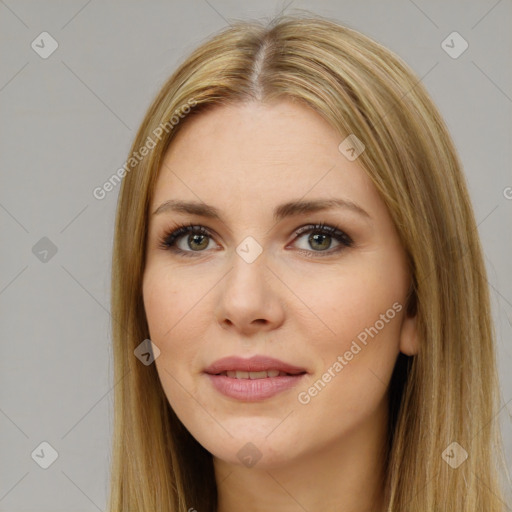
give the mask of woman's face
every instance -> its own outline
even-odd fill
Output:
[[[410,355],[417,351],[414,320],[404,314],[410,281],[406,257],[385,204],[346,144],[330,125],[314,111],[294,102],[284,101],[270,105],[255,103],[222,106],[188,120],[172,143],[162,164],[151,206],[146,265],[143,280],[143,296],[151,340],[161,351],[155,362],[162,387],[174,411],[193,436],[217,458],[232,464],[269,468],[318,453],[354,445],[356,433],[382,432],[387,410],[386,391],[399,350]],[[282,361],[251,366],[235,363],[228,374],[213,376],[226,366],[205,370],[218,360],[231,356],[247,359],[259,355]],[[167,235],[181,225],[201,226],[205,232],[179,234],[173,242]],[[306,206],[310,202],[339,200],[339,205],[321,209]],[[169,201],[194,202],[195,208],[173,208]],[[301,375],[265,374],[264,370],[284,371]],[[230,373],[238,368],[260,373]]]

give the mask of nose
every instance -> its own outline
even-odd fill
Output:
[[[243,259],[239,254],[235,253],[232,260],[233,266],[217,290],[218,298],[215,314],[218,321],[222,328],[235,331],[239,334],[250,335],[262,330],[269,331],[279,327],[284,321],[284,294],[283,286],[267,265],[268,263],[264,250],[257,259],[251,262]]]

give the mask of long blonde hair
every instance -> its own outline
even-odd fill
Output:
[[[478,233],[459,158],[441,116],[418,78],[396,55],[364,35],[325,18],[309,13],[279,16],[266,25],[257,21],[238,21],[197,48],[166,82],[147,112],[134,141],[118,197],[112,265],[112,326],[115,382],[113,447],[108,511],[186,512],[192,507],[200,511],[215,512],[217,494],[212,457],[187,431],[168,404],[154,364],[144,366],[133,352],[149,335],[142,297],[142,288],[149,207],[162,158],[173,138],[187,120],[212,106],[247,101],[271,101],[283,98],[299,101],[318,112],[340,133],[340,140],[352,133],[367,146],[358,161],[383,196],[409,259],[414,286],[408,312],[416,315],[421,348],[416,357],[399,356],[390,387],[390,429],[386,479],[387,510],[395,512],[474,511],[502,512],[498,462],[502,464],[497,416],[499,402],[493,328],[486,275]],[[469,454],[460,467],[450,463],[450,457]],[[144,146],[149,149],[144,157],[133,157]]]

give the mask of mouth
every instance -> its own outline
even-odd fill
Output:
[[[254,372],[232,370],[226,371],[228,370],[214,374],[209,375],[224,376],[231,378],[255,380],[267,378],[271,378],[292,376],[296,376],[305,374],[307,372],[300,372],[290,373],[278,370],[270,370]]]
[[[302,380],[307,373],[306,369],[265,356],[254,356],[248,359],[234,356],[218,360],[203,371],[214,389],[223,395],[244,402],[253,402],[265,400],[294,387]]]

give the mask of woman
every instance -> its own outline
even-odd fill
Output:
[[[184,511],[281,510],[394,511],[503,511],[495,465],[500,453],[496,418],[498,402],[492,323],[481,247],[460,163],[444,123],[423,86],[402,61],[385,48],[357,32],[317,16],[281,16],[268,26],[240,21],[200,46],[173,74],[150,107],[133,144],[119,196],[113,258],[112,305],[115,370],[115,426],[109,511]]]

